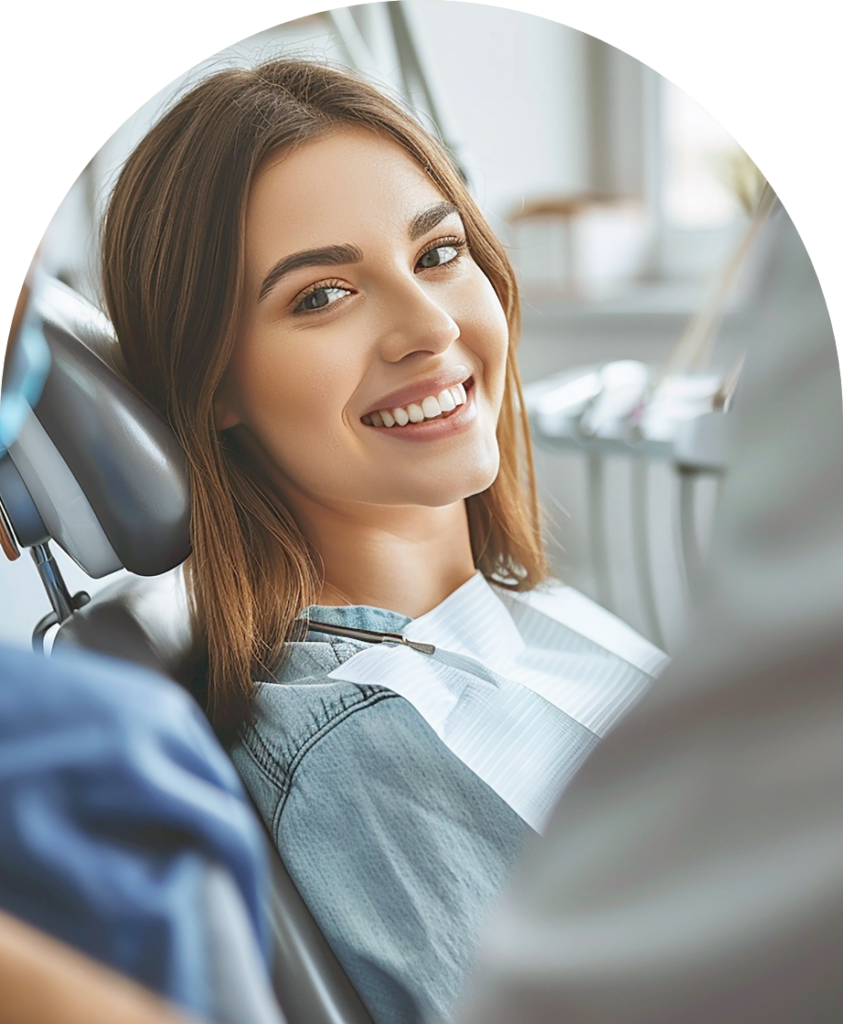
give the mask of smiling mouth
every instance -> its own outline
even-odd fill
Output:
[[[465,382],[446,389],[436,395],[428,396],[406,406],[385,409],[365,415],[360,419],[364,424],[374,427],[399,428],[424,422],[448,418],[466,403],[468,394],[474,386],[474,377],[469,377]]]

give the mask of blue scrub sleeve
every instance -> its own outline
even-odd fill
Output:
[[[241,898],[266,965],[269,961],[269,929],[265,914],[268,882],[263,837],[234,768],[193,700],[173,683],[119,661],[86,654],[63,654],[47,661],[22,650],[0,647],[0,906],[202,1016],[213,1010],[213,958],[205,922],[208,864],[227,870]]]

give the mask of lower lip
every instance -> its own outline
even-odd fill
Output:
[[[448,416],[415,423],[409,423],[402,427],[377,427],[365,425],[367,429],[382,435],[410,441],[426,441],[443,439],[460,433],[468,429],[477,417],[477,411],[474,401],[476,385],[467,391],[466,401]]]

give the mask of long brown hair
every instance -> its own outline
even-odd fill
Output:
[[[505,394],[497,432],[501,455],[500,473],[490,489],[466,499],[474,563],[485,575],[516,589],[530,589],[547,576],[526,419],[514,351],[520,331],[519,302],[513,268],[443,148],[400,106],[349,73],[306,61],[279,59],[249,69],[227,69],[205,79],[175,103],[131,153],[113,189],[102,230],[102,279],[105,299],[133,384],[169,421],[189,457],[192,485],[191,557],[185,567],[194,629],[200,651],[196,668],[207,676],[207,709],[218,728],[229,729],[245,714],[255,679],[267,676],[282,654],[285,641],[296,634],[296,618],[320,594],[319,562],[271,484],[214,426],[214,399],[234,347],[243,285],[245,209],[254,175],[266,157],[346,126],[364,127],[398,142],[462,214],[471,255],[490,280],[506,313],[510,334]]]

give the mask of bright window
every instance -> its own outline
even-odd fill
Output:
[[[663,214],[666,223],[679,228],[715,228],[732,224],[742,209],[740,196],[754,190],[754,166],[729,133],[694,100],[667,80],[662,80],[663,143],[664,147]]]

